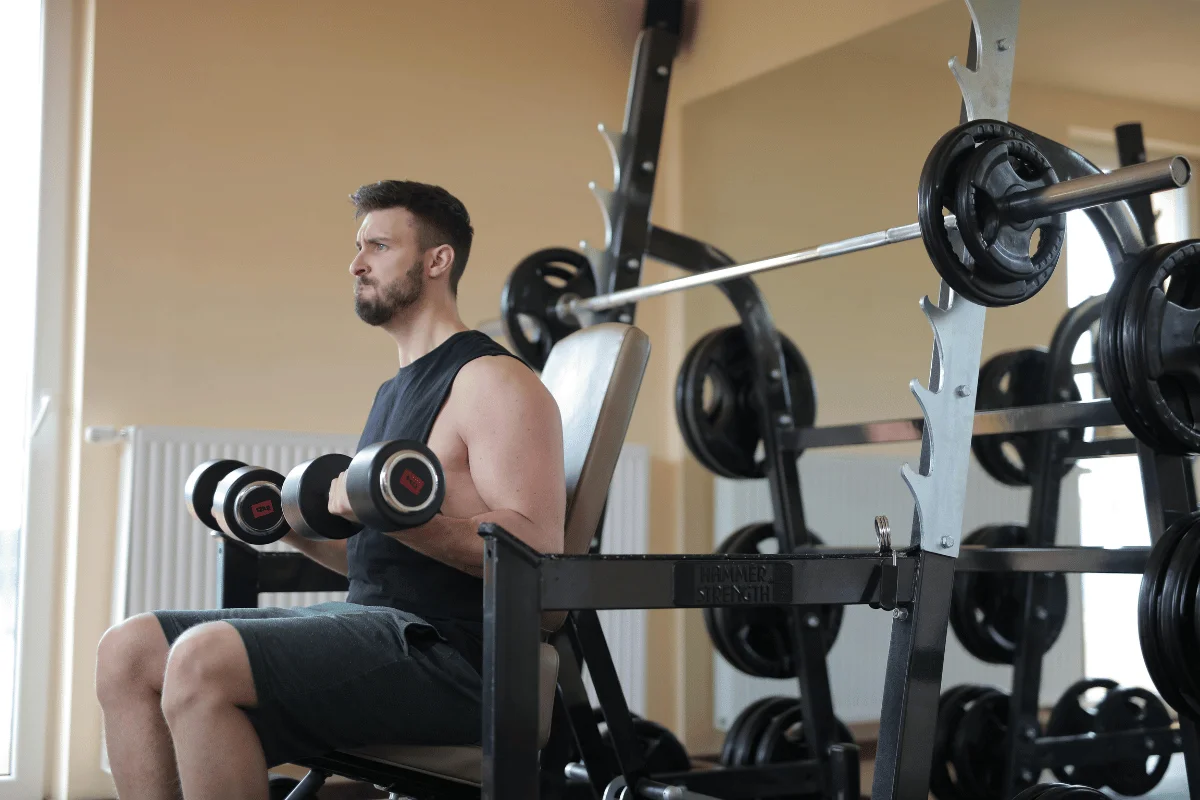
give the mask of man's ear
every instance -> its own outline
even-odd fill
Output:
[[[431,261],[427,271],[431,278],[437,278],[448,274],[454,262],[454,249],[448,244],[443,244],[432,248],[429,252]]]

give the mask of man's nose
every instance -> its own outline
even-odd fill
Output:
[[[349,266],[349,270],[350,274],[356,277],[363,275],[368,271],[368,267],[360,251],[351,262]]]

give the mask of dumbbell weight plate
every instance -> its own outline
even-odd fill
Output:
[[[213,531],[220,532],[221,528],[212,512],[214,495],[218,484],[233,470],[246,466],[244,462],[230,459],[215,459],[200,464],[190,473],[185,483],[184,491],[186,507],[191,516]]]
[[[1165,728],[1171,724],[1170,714],[1157,697],[1146,689],[1136,688],[1120,688],[1110,691],[1096,711],[1097,730],[1106,734],[1143,728]],[[1136,796],[1148,793],[1161,782],[1169,766],[1170,755],[1155,756],[1154,766],[1148,769],[1149,759],[1144,755],[1125,758],[1103,765],[1108,786],[1122,795]]]
[[[1158,604],[1159,651],[1163,657],[1167,672],[1167,679],[1177,689],[1177,693],[1186,704],[1184,708],[1176,708],[1180,713],[1195,717],[1200,716],[1200,680],[1197,676],[1196,664],[1200,664],[1200,645],[1197,641],[1193,616],[1200,579],[1200,525],[1194,524],[1189,526],[1175,547],[1166,568],[1166,574]]]
[[[1095,709],[1086,709],[1082,702],[1087,692],[1093,689],[1102,688],[1108,692],[1118,687],[1117,682],[1107,679],[1085,679],[1076,682],[1066,689],[1052,709],[1046,728],[1046,735],[1050,737],[1069,736],[1087,734],[1096,731],[1096,718]],[[1106,779],[1103,766],[1094,764],[1082,765],[1061,764],[1052,767],[1053,774],[1061,781],[1087,785],[1096,788],[1103,788]]]
[[[293,531],[311,540],[329,540],[346,539],[362,530],[362,525],[328,512],[330,484],[343,472],[349,468],[352,459],[344,454],[332,453],[322,455],[296,466],[286,476],[282,489],[282,504],[284,517]]]
[[[277,472],[260,467],[244,466],[232,471],[218,483],[214,494],[212,512],[222,532],[253,545],[267,545],[282,539],[289,529],[283,516],[280,495],[284,477]]]
[[[728,639],[729,627],[720,607],[704,607],[702,614],[709,637],[718,653],[735,668],[747,674],[754,675],[754,666],[741,658],[739,649]],[[715,552],[719,554],[729,553],[739,538],[755,527],[770,523],[752,523],[736,530],[724,539]]]
[[[445,480],[438,459],[425,445],[414,440],[391,440],[370,445],[355,455],[347,471],[346,486],[350,505],[356,517],[365,525],[380,531],[396,531],[423,525],[439,512],[445,493]]]

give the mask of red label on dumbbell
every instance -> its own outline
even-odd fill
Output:
[[[407,489],[415,495],[418,495],[425,486],[425,481],[412,471],[405,468],[398,481]]]
[[[269,500],[265,500],[252,505],[250,510],[254,520],[273,513],[275,509],[273,502]]]

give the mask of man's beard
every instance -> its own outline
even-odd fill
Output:
[[[374,295],[368,298],[362,294],[363,280],[356,281],[355,289],[355,310],[360,319],[370,325],[377,326],[385,324],[392,320],[399,311],[416,303],[423,294],[423,262],[419,258],[405,274],[385,286],[381,287],[376,283],[369,284],[377,289]]]

